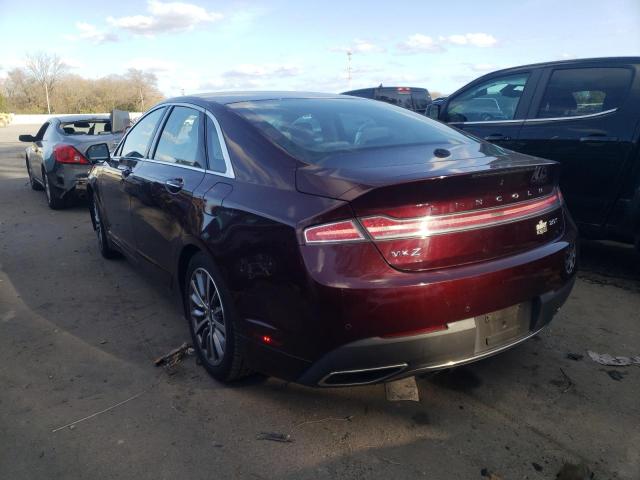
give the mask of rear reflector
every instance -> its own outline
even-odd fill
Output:
[[[418,237],[428,237],[434,235],[488,227],[521,220],[548,212],[560,207],[561,199],[557,191],[552,194],[538,199],[505,206],[445,215],[429,216],[407,219],[397,219],[385,216],[374,216],[359,219],[361,223],[374,240],[381,240]]]
[[[54,150],[55,161],[59,163],[68,164],[89,164],[89,162],[77,149],[70,145],[60,144],[55,147]]]
[[[316,226],[308,228],[304,231],[305,242],[308,244],[334,242],[343,242],[363,240],[364,237],[354,222],[355,221],[348,220]]]

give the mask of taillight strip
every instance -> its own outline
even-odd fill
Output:
[[[305,229],[304,234],[306,244],[345,242],[359,241],[364,240],[364,236],[354,221],[350,220],[346,220],[337,222],[319,225]]]
[[[484,228],[522,220],[560,208],[561,200],[557,190],[554,193],[545,197],[520,203],[474,211],[436,216],[428,216],[409,219],[397,219],[381,215],[361,218],[360,222],[374,240],[383,240],[403,238],[425,237],[466,230]]]

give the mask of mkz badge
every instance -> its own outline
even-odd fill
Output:
[[[536,231],[537,235],[541,235],[547,232],[548,230],[548,222],[546,221],[540,220],[536,226]]]

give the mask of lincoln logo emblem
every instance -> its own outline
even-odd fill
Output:
[[[548,230],[548,222],[546,221],[540,220],[536,226],[536,231],[537,235],[541,235],[547,232]]]
[[[532,175],[531,180],[532,184],[537,185],[544,184],[548,177],[548,170],[546,166],[537,166],[534,171]]]

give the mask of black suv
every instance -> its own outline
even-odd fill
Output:
[[[562,162],[561,186],[568,205],[584,236],[634,242],[640,249],[640,153],[638,143],[640,132],[640,57],[619,57],[552,62],[505,69],[480,77],[449,96],[442,105],[434,104],[427,109],[427,115],[509,149]]]
[[[354,90],[341,93],[343,94],[382,101],[408,109],[424,115],[428,106],[432,101],[428,90],[424,88],[404,87],[383,87],[382,85],[376,88],[369,88]]]

